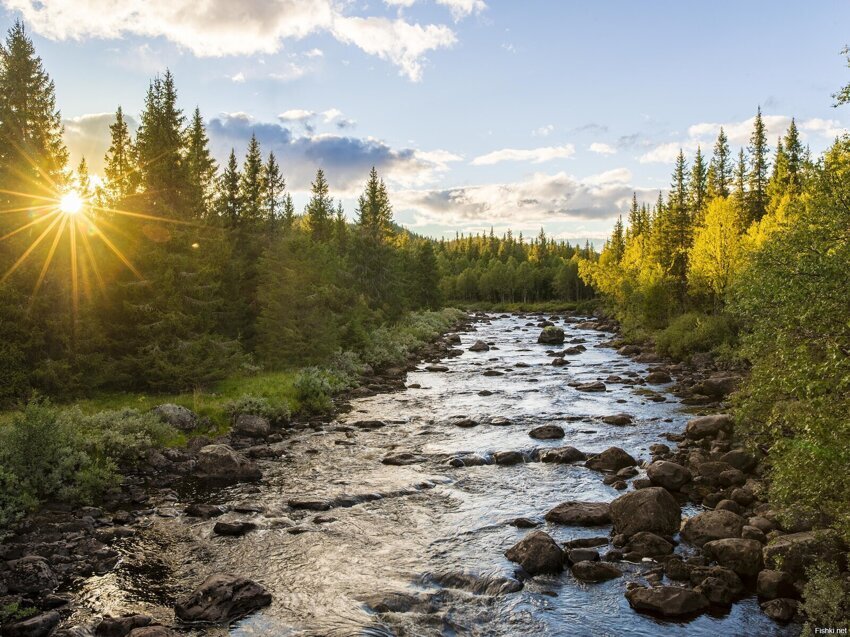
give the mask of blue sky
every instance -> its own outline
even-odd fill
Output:
[[[130,115],[138,115],[149,79],[167,66],[176,76],[182,106],[187,110],[199,105],[209,126],[214,152],[222,159],[233,145],[241,153],[252,131],[280,157],[297,202],[303,202],[311,175],[322,165],[351,217],[354,197],[373,163],[390,184],[397,218],[416,231],[436,236],[495,228],[535,234],[542,225],[550,234],[571,240],[600,239],[635,191],[650,201],[668,184],[673,159],[681,146],[690,157],[698,145],[709,153],[719,125],[724,125],[734,148],[746,142],[755,110],[762,105],[772,143],[794,115],[813,151],[820,151],[850,123],[850,107],[833,109],[830,95],[850,79],[841,48],[850,42],[850,3],[845,1],[793,2],[584,2],[529,0],[243,0],[123,0],[0,0],[4,25],[22,16],[55,83],[73,158],[85,155],[96,172],[107,143],[106,126],[119,103]]]

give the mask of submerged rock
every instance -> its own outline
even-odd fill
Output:
[[[477,340],[473,345],[468,348],[469,351],[476,352],[480,352],[489,351],[490,347],[485,342],[481,340]]]
[[[542,425],[529,431],[529,436],[536,439],[546,440],[563,438],[565,434],[564,430],[560,427],[555,425]]]
[[[572,565],[571,570],[573,576],[580,580],[590,582],[600,582],[621,577],[622,573],[618,567],[608,562],[588,561],[579,561]]]
[[[606,387],[604,383],[600,381],[590,382],[592,383],[581,384],[576,387],[577,390],[583,392],[606,392]]]

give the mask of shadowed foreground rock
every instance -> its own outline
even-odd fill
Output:
[[[208,577],[197,590],[175,606],[175,614],[181,621],[188,622],[226,623],[249,614],[270,604],[272,598],[263,586],[246,578],[220,574],[215,574]]]
[[[709,608],[709,601],[704,595],[691,589],[682,588],[673,586],[663,586],[654,588],[637,587],[627,591],[625,595],[631,607],[638,611],[648,612],[670,617],[685,616],[703,612]]]
[[[740,538],[745,522],[742,517],[729,511],[720,510],[702,512],[687,519],[682,525],[681,536],[684,540],[701,547],[706,543],[711,541],[729,538]]]
[[[667,490],[659,487],[650,487],[629,493],[618,498],[611,503],[611,516],[614,526],[615,532],[630,536],[643,531],[664,535],[673,535],[678,531],[681,519],[681,513],[678,503]]]
[[[262,475],[258,465],[230,447],[222,444],[212,444],[201,448],[198,454],[197,469],[199,477],[217,480],[252,481],[261,479]]]
[[[560,546],[546,533],[542,531],[534,531],[505,552],[505,556],[510,560],[519,564],[530,575],[549,573],[558,573],[563,569],[564,553]]]

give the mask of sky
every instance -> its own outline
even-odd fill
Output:
[[[85,156],[94,173],[100,171],[108,142],[108,127],[119,104],[137,122],[150,79],[167,68],[175,75],[181,106],[188,114],[198,105],[206,121],[214,154],[222,162],[233,147],[241,156],[252,133],[278,156],[297,205],[303,205],[317,167],[324,168],[333,192],[354,219],[356,198],[373,164],[388,183],[397,221],[416,232],[436,237],[489,230],[547,234],[564,240],[601,242],[636,192],[641,200],[653,201],[669,184],[673,161],[681,147],[690,160],[699,145],[708,154],[722,124],[735,151],[747,143],[756,109],[761,106],[772,145],[794,116],[806,143],[819,153],[850,125],[850,106],[834,109],[831,94],[850,81],[850,69],[840,50],[850,42],[850,3],[846,0],[684,3],[679,0],[367,0],[0,0],[0,27],[22,18],[55,85],[72,160]]]

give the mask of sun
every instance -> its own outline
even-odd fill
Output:
[[[84,200],[77,191],[71,190],[62,196],[59,205],[59,210],[64,214],[73,216],[79,214],[83,208]]]

